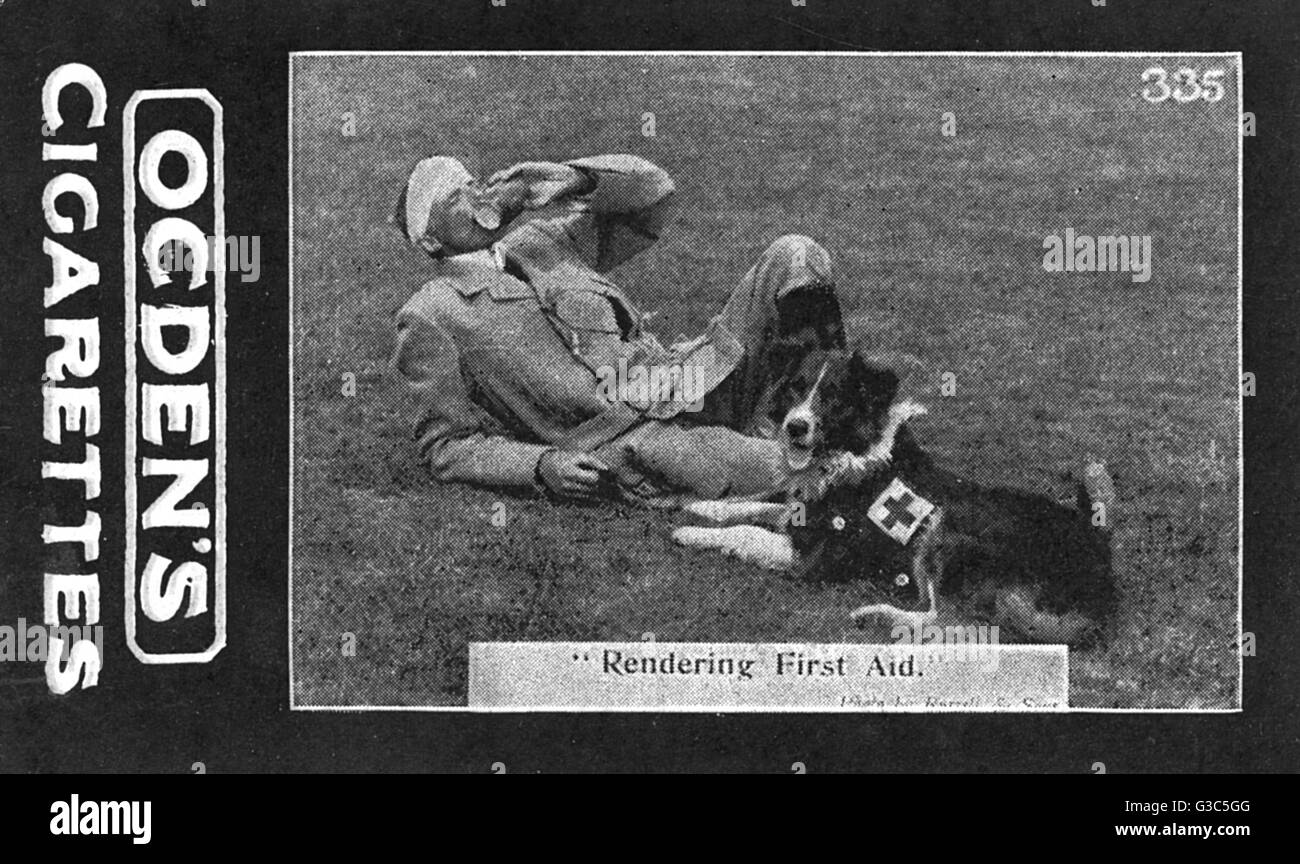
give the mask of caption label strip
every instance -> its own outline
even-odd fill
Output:
[[[1018,645],[981,645],[713,643],[672,643],[650,641],[622,643],[471,643],[469,654],[468,706],[472,708],[582,710],[645,710],[665,711],[775,709],[810,711],[1044,711],[1068,709],[1068,659],[1066,646]]]

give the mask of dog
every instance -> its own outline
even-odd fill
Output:
[[[1041,494],[974,483],[939,467],[911,435],[907,422],[925,413],[925,407],[898,396],[899,379],[894,371],[868,363],[857,351],[814,349],[776,376],[761,407],[786,460],[787,478],[778,494],[761,501],[700,501],[685,509],[718,527],[684,526],[674,530],[673,540],[689,547],[715,549],[765,567],[812,578],[863,578],[879,585],[892,601],[863,606],[852,613],[853,620],[921,628],[934,621],[942,607],[957,597],[1023,640],[1078,645],[1098,638],[1114,604],[1109,519],[1114,507],[1114,490],[1102,464],[1090,465],[1072,508]],[[900,594],[913,591],[921,608],[909,609]]]

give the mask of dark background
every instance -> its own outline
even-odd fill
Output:
[[[209,771],[485,771],[500,761],[512,772],[615,770],[787,770],[797,760],[811,772],[924,770],[1089,772],[1101,760],[1110,772],[1295,770],[1294,525],[1297,318],[1291,242],[1295,232],[1296,14],[1289,3],[1033,2],[917,4],[912,1],[794,7],[786,0],[647,2],[463,2],[259,4],[224,0],[99,4],[9,0],[0,6],[0,163],[3,218],[0,453],[0,618],[38,617],[40,608],[40,377],[45,355],[40,288],[49,279],[39,192],[54,171],[40,162],[40,85],[61,62],[86,62],[102,75],[109,91],[108,125],[97,133],[99,161],[89,174],[100,195],[101,227],[74,247],[100,263],[104,479],[101,565],[106,651],[100,686],[58,699],[0,669],[0,770],[189,772],[201,760]],[[290,713],[287,709],[288,291],[287,54],[294,49],[615,49],[1244,51],[1245,108],[1259,118],[1257,136],[1245,139],[1245,368],[1259,375],[1259,395],[1245,401],[1245,629],[1258,635],[1258,655],[1245,661],[1244,713],[1237,715],[918,716],[687,716],[344,714]],[[262,274],[257,284],[228,283],[229,645],[208,666],[142,667],[125,651],[121,626],[121,405],[112,395],[120,386],[121,108],[133,90],[164,87],[207,87],[226,107],[227,232],[262,236]],[[67,117],[86,108],[64,102]]]

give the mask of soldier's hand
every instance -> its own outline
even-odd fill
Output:
[[[538,209],[566,195],[580,190],[587,184],[587,176],[582,172],[569,166],[558,163],[535,161],[519,163],[492,175],[487,181],[486,186],[489,192],[501,195],[503,200],[515,202],[526,209]]]
[[[594,493],[601,481],[602,472],[607,473],[611,470],[603,461],[587,453],[552,450],[543,454],[538,463],[538,475],[546,487],[553,493],[563,496],[576,496]]]

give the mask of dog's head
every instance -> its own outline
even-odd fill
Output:
[[[867,363],[858,352],[833,349],[812,351],[803,356],[778,382],[771,402],[770,419],[777,425],[776,436],[783,449],[788,466],[797,472],[805,469],[813,460],[837,453],[865,454],[880,442],[890,423],[890,411],[899,390],[899,378],[892,370]]]

